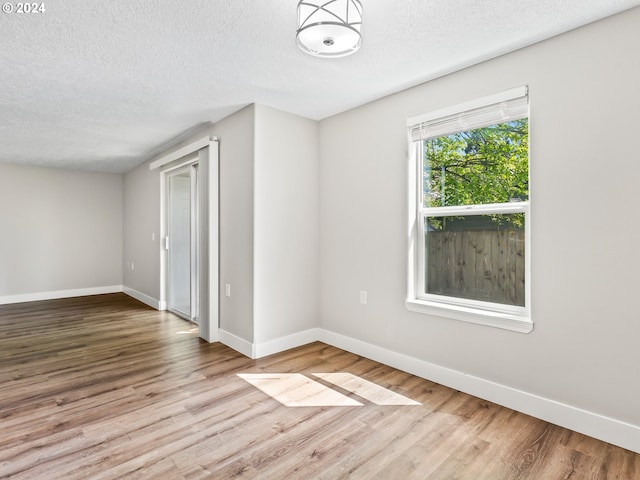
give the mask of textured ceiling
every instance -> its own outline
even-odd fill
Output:
[[[375,99],[639,5],[638,0],[364,0],[363,46],[355,56],[338,59],[317,59],[300,52],[295,43],[297,0],[70,0],[45,2],[45,12],[36,14],[0,13],[0,162],[19,163],[122,173],[155,155],[159,148],[187,131],[220,119],[248,104],[257,102],[314,119],[321,119]]]

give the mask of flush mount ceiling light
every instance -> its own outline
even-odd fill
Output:
[[[360,30],[362,19],[362,3],[358,0],[300,0],[298,4],[298,28],[296,38],[298,46],[305,52],[315,56],[333,58],[342,57],[355,53],[360,47],[362,42]]]

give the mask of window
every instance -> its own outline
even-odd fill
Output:
[[[410,119],[408,123],[411,146],[411,191],[409,290],[406,306],[411,310],[525,332],[532,331],[529,306],[530,302],[529,134],[528,88],[521,87],[472,102]]]

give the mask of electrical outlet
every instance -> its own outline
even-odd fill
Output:
[[[131,270],[133,271],[135,269],[134,264],[134,262],[131,262]]]
[[[225,283],[225,296],[230,298],[231,296],[231,285],[227,283],[226,285]]]

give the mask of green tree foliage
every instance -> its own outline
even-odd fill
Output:
[[[528,119],[523,119],[426,140],[423,182],[424,204],[428,207],[498,203],[528,199]]]

